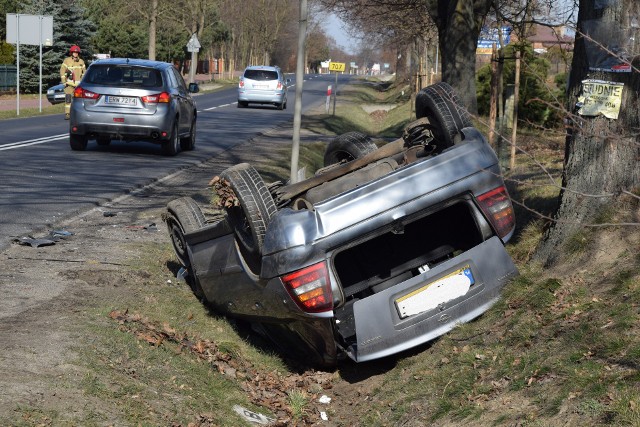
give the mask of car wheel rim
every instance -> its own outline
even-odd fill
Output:
[[[188,267],[188,260],[186,248],[186,243],[184,238],[184,234],[179,224],[173,220],[169,220],[171,221],[171,240],[177,255],[182,264],[186,267]]]

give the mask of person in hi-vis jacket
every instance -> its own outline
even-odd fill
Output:
[[[86,70],[85,63],[80,57],[80,46],[74,45],[70,47],[69,56],[65,58],[60,69],[61,82],[64,84],[65,102],[65,119],[69,121],[70,115],[70,108],[75,87],[79,84]]]

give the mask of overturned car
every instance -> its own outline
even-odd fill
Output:
[[[514,211],[501,175],[497,157],[481,133],[473,127],[469,115],[450,86],[442,82],[425,88],[416,96],[416,121],[407,126],[402,137],[379,148],[369,137],[353,131],[340,136],[327,145],[324,168],[310,178],[298,183],[266,185],[256,170],[246,163],[227,168],[213,182],[226,214],[214,222],[207,222],[198,204],[187,196],[169,202],[165,218],[174,248],[195,294],[218,312],[248,320],[284,350],[317,366],[332,367],[343,354],[357,362],[385,357],[425,343],[482,314],[499,298],[501,288],[518,272],[504,246],[515,230]]]

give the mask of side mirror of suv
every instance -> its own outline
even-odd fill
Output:
[[[198,93],[199,91],[199,85],[196,83],[189,83],[188,88],[189,92],[192,93]]]

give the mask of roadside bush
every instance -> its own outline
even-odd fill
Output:
[[[522,54],[520,82],[520,92],[518,110],[519,123],[526,126],[552,128],[561,125],[564,114],[566,74],[562,78],[557,76],[553,84],[548,83],[550,65],[549,61],[536,54],[530,45],[508,45],[504,50],[505,61],[503,68],[503,74],[504,88],[515,85],[515,55],[516,49],[521,49]],[[477,71],[477,89],[478,111],[480,115],[489,116],[490,105],[491,64],[487,64]]]

